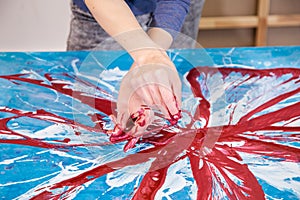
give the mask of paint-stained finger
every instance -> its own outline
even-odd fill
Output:
[[[141,109],[143,110],[139,111],[139,115],[135,122],[135,126],[133,127],[129,133],[131,135],[135,137],[139,137],[143,136],[146,132],[148,126],[152,123],[154,118],[154,114],[152,110],[147,108],[143,108]]]

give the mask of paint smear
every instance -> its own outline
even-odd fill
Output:
[[[94,82],[85,77],[66,72],[63,66],[54,65],[46,73],[38,70],[24,70],[19,73],[4,74],[0,76],[1,87],[5,98],[1,97],[0,118],[0,140],[2,152],[0,163],[1,178],[0,183],[0,198],[33,199],[71,199],[87,197],[91,193],[93,198],[108,199],[186,199],[276,199],[286,197],[290,199],[300,198],[300,182],[299,173],[300,151],[299,147],[300,133],[300,69],[292,68],[252,69],[248,68],[199,66],[188,71],[184,77],[189,86],[183,100],[183,116],[178,125],[162,129],[158,133],[140,139],[134,148],[125,153],[122,149],[131,138],[125,137],[110,141],[110,131],[115,127],[108,117],[116,103],[108,88],[109,81],[105,83]],[[218,135],[216,142],[205,155],[201,150],[209,135]],[[151,128],[161,127],[158,122]]]

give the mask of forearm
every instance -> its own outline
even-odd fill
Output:
[[[124,0],[85,0],[85,2],[87,6],[97,21],[107,33],[113,37],[122,33],[138,29],[141,29],[141,27],[135,18],[135,17],[128,6]]]
[[[125,1],[121,0],[85,0],[86,4],[97,21],[108,34],[112,37],[132,56],[134,60],[138,59],[134,53],[132,53],[140,49],[160,48],[147,34],[141,27]]]

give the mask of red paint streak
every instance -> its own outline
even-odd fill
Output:
[[[232,112],[231,111],[228,125],[231,125],[232,123],[234,112],[237,106],[238,105],[235,105]],[[228,109],[230,109],[232,106],[233,105],[229,105]]]
[[[260,185],[239,154],[241,152],[266,156],[280,159],[286,162],[300,162],[300,148],[279,144],[283,141],[299,141],[300,135],[300,127],[282,126],[274,126],[275,123],[288,121],[300,118],[300,101],[295,103],[265,114],[257,115],[259,113],[295,95],[300,93],[300,88],[279,95],[250,111],[235,124],[232,124],[234,109],[230,115],[229,124],[222,127],[208,127],[209,120],[211,120],[210,102],[206,99],[198,80],[199,76],[205,77],[204,81],[210,76],[220,72],[224,80],[232,73],[237,73],[249,77],[238,84],[235,88],[254,78],[271,77],[278,77],[288,74],[292,77],[280,84],[300,82],[300,69],[285,68],[258,70],[248,69],[199,67],[191,70],[187,76],[194,96],[201,99],[191,122],[187,127],[191,127],[193,122],[201,118],[206,120],[205,128],[199,129],[181,128],[178,134],[163,128],[157,135],[145,138],[135,139],[121,131],[111,136],[111,142],[129,141],[125,148],[131,148],[136,143],[146,142],[155,145],[150,148],[128,156],[124,158],[101,165],[86,171],[78,175],[41,188],[36,191],[37,195],[31,199],[59,199],[61,195],[67,195],[83,184],[116,170],[130,165],[132,166],[143,163],[155,158],[151,165],[150,169],[133,195],[133,199],[154,199],[157,192],[164,184],[168,169],[171,165],[179,160],[187,158],[189,159],[193,175],[198,188],[197,199],[213,199],[213,185],[218,184],[230,199],[264,199],[264,193]],[[68,146],[70,141],[66,139],[59,145],[49,143],[22,135],[11,130],[7,126],[8,121],[15,118],[24,116],[68,125],[75,129],[79,127],[94,132],[103,132],[109,134],[103,128],[103,115],[91,115],[91,119],[100,125],[93,127],[88,127],[45,111],[40,110],[34,113],[5,108],[1,112],[10,112],[16,116],[0,119],[0,134],[8,134],[20,137],[24,139],[0,140],[1,143],[10,143],[35,146],[45,148],[59,148]],[[82,92],[72,90],[70,84],[56,83],[49,73],[44,76],[51,84],[47,84],[42,81],[26,78],[26,74],[17,74],[19,75],[0,76],[0,78],[9,80],[16,84],[29,83],[48,88],[72,97],[83,103],[94,107],[106,115],[111,115],[115,103],[105,99],[87,96]],[[218,140],[211,153],[201,158],[201,147],[205,141],[207,135],[221,130]],[[232,147],[227,144],[239,141],[239,146]],[[64,188],[64,192],[57,194],[51,191]],[[232,180],[231,176],[235,177],[240,183]],[[90,84],[83,81],[77,80],[84,84],[91,86]],[[293,132],[293,134],[280,134],[283,132]],[[265,134],[257,134],[262,130]],[[275,136],[267,133],[277,133]]]
[[[36,80],[28,78],[22,77],[27,75],[25,74],[18,74],[16,75],[0,76],[0,78],[6,79],[19,84],[18,82],[24,82],[33,84],[47,88],[54,90],[78,100],[83,103],[89,105],[94,108],[108,115],[112,115],[112,107],[116,106],[115,105],[114,102],[98,97],[92,97],[85,95],[85,93],[78,91],[73,90],[68,87],[71,87],[71,85],[67,83],[60,83],[54,82],[58,79],[52,78],[50,74],[46,74],[44,75],[47,80],[51,82],[51,84],[44,83],[44,82],[40,80]]]
[[[269,101],[253,110],[248,113],[248,114],[241,118],[239,122],[237,123],[242,123],[246,121],[252,116],[256,113],[260,113],[259,112],[264,110],[278,103],[283,100],[287,99],[287,98],[292,96],[300,92],[300,88],[299,88],[289,92],[285,93]],[[298,106],[298,110],[300,110],[299,108]],[[291,118],[290,116],[287,117]],[[282,120],[280,119],[279,119],[280,121]],[[289,111],[288,109],[287,112]]]
[[[194,118],[197,120],[197,119],[204,118],[206,121],[205,127],[208,125],[210,116],[210,104],[203,95],[202,90],[199,83],[198,82],[197,78],[201,75],[202,71],[202,68],[200,71],[199,68],[193,68],[187,76],[187,80],[188,80],[191,86],[191,89],[195,97],[197,97],[201,98],[199,101],[199,106],[197,106],[197,110],[196,110]],[[216,72],[213,73],[217,73],[217,70]]]
[[[219,184],[225,192],[229,199],[246,199],[244,198],[251,199],[264,199],[264,193],[262,189],[254,175],[252,174],[247,165],[236,162],[229,158],[233,155],[224,153],[225,147],[222,152],[216,150],[208,156],[207,160],[212,159],[215,167],[218,169],[212,168],[211,167],[211,171],[215,174],[215,178],[219,179],[218,183],[222,183],[220,179],[216,174],[217,169],[226,181],[227,185],[226,187],[225,184]],[[229,173],[234,176],[240,181],[242,185],[236,184],[228,175]],[[230,153],[230,150],[226,152]],[[247,196],[244,195],[247,194]]]
[[[146,200],[150,199],[154,199],[157,192],[162,186],[165,180],[167,173],[168,167],[162,168],[155,171],[149,172],[145,175],[138,189],[132,199],[135,200],[139,200],[146,199]]]
[[[0,143],[17,144],[36,147],[45,148],[63,148],[81,146],[85,146],[85,144],[64,144],[68,139],[61,141],[54,141],[56,142],[60,142],[63,144],[58,144],[46,142],[40,139],[32,138],[22,134],[16,132],[12,130],[7,127],[7,123],[11,120],[16,119],[21,117],[25,117],[52,122],[58,124],[63,124],[68,125],[74,128],[82,128],[93,132],[102,131],[101,129],[91,127],[80,124],[72,120],[67,119],[54,114],[48,112],[44,110],[38,110],[34,112],[27,112],[15,109],[8,108],[4,107],[5,108],[0,108],[0,112],[4,112],[14,114],[14,116],[9,117],[0,119],[0,134],[5,135],[10,135],[20,137],[20,139],[0,139]],[[96,145],[100,145],[98,144],[93,144],[90,146]]]
[[[192,173],[198,187],[197,194],[197,199],[201,200],[202,199],[212,199],[212,185],[213,187],[212,175],[207,163],[208,162],[204,162],[202,167],[200,168],[199,164],[200,162],[200,158],[199,156],[195,156],[191,154],[190,153],[189,158],[191,165]]]

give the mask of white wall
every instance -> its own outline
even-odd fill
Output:
[[[0,51],[64,51],[66,48],[66,42],[69,30],[70,18],[71,20],[70,4],[70,0],[0,0]]]

